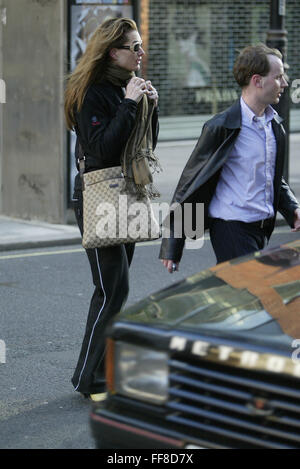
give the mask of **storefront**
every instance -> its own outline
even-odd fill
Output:
[[[239,96],[239,90],[233,79],[232,69],[237,52],[248,44],[266,41],[270,20],[270,0],[62,0],[41,1],[23,0],[0,0],[2,28],[0,47],[0,63],[2,67],[0,78],[0,91],[3,96],[5,84],[5,104],[1,103],[0,123],[1,143],[0,153],[1,203],[1,213],[21,218],[37,219],[58,223],[72,221],[71,199],[75,171],[74,150],[75,135],[66,131],[63,103],[65,77],[74,67],[95,28],[106,18],[127,16],[133,18],[138,24],[146,54],[144,58],[141,73],[144,78],[150,79],[158,90],[160,98],[160,140],[185,139],[197,139],[203,124],[212,114],[221,111]],[[286,0],[286,27],[288,34],[288,48],[287,61],[289,65],[291,122],[290,127],[292,131],[300,131],[299,85],[300,75],[299,45],[300,41],[300,0]]]
[[[232,69],[238,51],[247,45],[259,42],[266,42],[270,21],[270,1],[254,0],[216,0],[212,1],[202,0],[176,1],[151,0],[149,11],[149,42],[147,75],[157,84],[160,94],[160,111],[163,116],[212,114],[221,111],[238,96],[239,90],[233,78]],[[286,5],[286,28],[288,32],[288,57],[290,82],[300,77],[299,43],[300,37],[299,23],[300,19],[300,0],[287,0]]]
[[[213,1],[201,0],[185,0],[93,1],[84,1],[74,0],[70,2],[70,59],[72,69],[83,50],[87,39],[99,23],[109,16],[129,16],[137,21],[142,36],[146,54],[143,60],[142,76],[152,81],[158,89],[160,97],[161,139],[183,138],[197,138],[206,119],[225,108],[238,98],[240,90],[233,78],[232,69],[238,51],[249,44],[266,41],[270,20],[270,1],[252,0],[217,0]],[[300,77],[300,63],[298,49],[300,38],[300,4],[299,0],[289,0],[286,4],[286,25],[288,32],[289,51],[288,56],[290,82]],[[71,182],[75,170],[72,156],[75,140],[71,137],[71,172]],[[297,119],[297,105],[291,101],[292,116]]]

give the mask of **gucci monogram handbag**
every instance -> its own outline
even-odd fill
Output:
[[[80,147],[79,158],[79,163],[83,184],[83,235],[82,244],[84,248],[107,247],[125,243],[132,243],[156,239],[160,237],[160,230],[159,225],[155,217],[149,197],[138,198],[138,196],[127,192],[125,189],[125,179],[123,175],[121,166],[108,168],[84,173],[84,155]]]

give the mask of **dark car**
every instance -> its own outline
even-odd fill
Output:
[[[108,396],[105,401],[94,405],[91,412],[91,428],[98,448],[151,448],[300,448],[300,240],[274,249],[269,249],[221,264],[192,276],[143,300],[119,314],[109,329],[107,345],[107,376]]]

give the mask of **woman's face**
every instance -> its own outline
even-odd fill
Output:
[[[110,54],[115,65],[116,65],[129,71],[138,71],[140,68],[142,58],[145,53],[141,46],[142,42],[141,38],[138,31],[133,30],[127,34],[126,39],[122,47],[131,47],[131,49],[116,48],[112,49]],[[133,48],[139,49],[135,52]]]

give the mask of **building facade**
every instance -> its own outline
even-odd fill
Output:
[[[222,110],[232,102],[239,94],[239,89],[233,78],[232,69],[238,51],[247,45],[266,41],[270,22],[270,0],[216,0],[212,1],[198,0],[171,0],[164,2],[160,0],[149,0],[149,43],[147,73],[158,86],[160,95],[160,111],[162,116],[213,114]],[[288,32],[288,61],[290,82],[300,77],[299,43],[300,37],[300,0],[287,0],[285,25]],[[298,107],[291,101],[291,108]]]
[[[160,95],[161,139],[176,135],[182,138],[198,138],[203,122],[211,115],[222,110],[240,95],[232,75],[232,67],[238,51],[250,43],[265,42],[269,26],[270,0],[88,0],[0,0],[0,168],[1,192],[0,213],[19,218],[44,220],[55,223],[74,222],[71,206],[73,177],[76,170],[74,162],[74,134],[66,132],[63,110],[63,97],[65,78],[74,67],[94,29],[105,19],[112,16],[129,16],[137,21],[147,55],[143,61],[142,77],[152,80]],[[290,84],[296,83],[300,76],[299,44],[300,40],[300,0],[286,0],[285,4],[286,10],[286,28],[288,32],[288,60]],[[291,127],[299,131],[296,120],[299,107],[300,93],[291,86]],[[172,135],[167,130],[170,125],[176,130]]]

